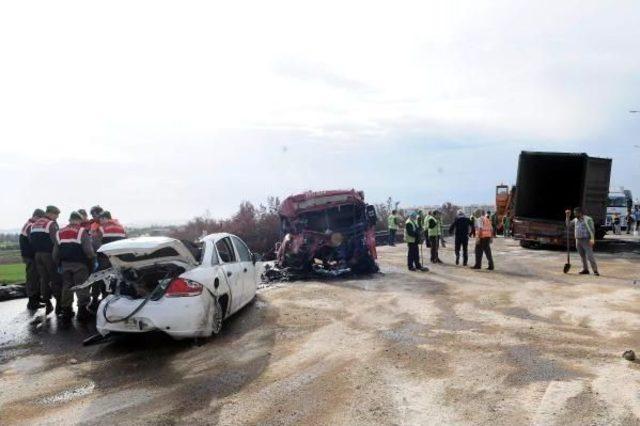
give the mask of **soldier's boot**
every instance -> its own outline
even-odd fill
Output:
[[[42,302],[45,306],[45,316],[50,314],[54,309],[53,305],[50,299]]]
[[[82,306],[78,306],[78,311],[76,317],[79,322],[84,323],[89,322],[94,316],[90,310],[89,312],[89,305],[84,305]]]
[[[41,308],[46,306],[40,302],[40,300],[39,296],[30,296],[27,305],[27,309],[31,311],[36,311]]]
[[[72,308],[70,307],[60,307],[60,313],[58,316],[60,320],[65,321],[71,321],[71,320],[75,314]]]
[[[87,309],[94,315],[96,314],[99,306],[100,301],[97,296],[96,298],[92,298],[91,304],[87,305]]]

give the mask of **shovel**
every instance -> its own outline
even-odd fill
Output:
[[[567,250],[567,261],[563,267],[563,271],[565,274],[568,273],[571,267],[570,260],[570,241],[569,226],[569,222],[567,219],[566,226],[566,232],[567,236],[566,240]]]

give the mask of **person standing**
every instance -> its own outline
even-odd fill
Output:
[[[632,212],[631,207],[628,207],[627,212],[626,219],[626,234],[631,234],[631,231],[634,220],[633,221],[633,216]]]
[[[634,216],[635,224],[634,235],[637,235],[638,231],[640,231],[640,207],[636,206],[634,210]]]
[[[620,220],[620,216],[617,212],[613,214],[613,227],[614,235],[618,235],[621,234],[621,229],[620,231],[621,226],[620,224],[621,218]]]
[[[124,227],[120,224],[118,220],[113,219],[109,211],[103,210],[99,213],[98,229],[91,233],[94,250],[97,252],[98,248],[105,244],[127,238],[126,231]],[[98,281],[92,287],[91,291],[92,297],[92,301],[90,305],[90,310],[94,312],[98,309],[100,295],[106,296],[106,286],[104,281]],[[108,269],[111,265],[107,257],[101,253],[97,253],[97,258],[98,264],[97,271]]]
[[[57,271],[57,267],[52,257],[53,247],[57,243],[56,238],[57,232],[59,228],[56,221],[60,213],[59,209],[52,205],[46,206],[45,217],[38,218],[32,225],[29,235],[29,241],[34,250],[34,257],[40,282],[40,295],[41,299],[45,305],[45,314],[48,315],[53,309],[51,301],[52,294],[56,301],[56,314],[59,314],[60,303],[61,277]]]
[[[462,247],[463,257],[463,266],[467,266],[468,262],[468,246],[469,236],[473,233],[474,227],[474,223],[471,219],[467,218],[462,210],[458,210],[456,219],[450,226],[449,233],[455,235],[455,247],[454,247],[456,259],[455,261],[456,265],[459,265],[460,257],[460,250]]]
[[[494,270],[494,264],[490,246],[493,235],[493,229],[490,218],[481,210],[476,211],[475,232],[476,237],[475,252],[475,264],[471,269],[481,269],[483,254],[486,255],[488,262],[487,270]]]
[[[388,230],[389,234],[388,243],[389,246],[395,246],[396,235],[398,228],[398,218],[396,210],[392,210],[391,214],[388,217]]]
[[[440,217],[440,212],[436,209],[432,214],[426,217],[424,221],[425,230],[425,234],[428,235],[429,242],[430,248],[430,259],[432,263],[443,263],[439,257],[439,250],[440,242],[442,234],[442,225]]]
[[[408,269],[411,271],[419,270],[420,271],[428,271],[428,269],[422,266],[420,262],[419,249],[419,244],[421,244],[420,236],[421,230],[417,223],[417,216],[416,212],[412,212],[407,220],[405,224],[405,241],[407,244],[407,259]]]
[[[509,216],[505,215],[503,218],[503,236],[506,238],[510,236],[510,220]]]
[[[497,236],[497,232],[498,224],[497,214],[495,212],[493,213],[488,213],[491,223],[493,232],[493,235],[491,236],[495,237]]]
[[[35,209],[32,215],[23,226],[19,238],[19,243],[22,259],[25,266],[26,290],[28,298],[27,309],[31,311],[35,311],[44,306],[40,304],[40,283],[35,260],[35,252],[29,240],[29,237],[32,226],[35,221],[45,216],[45,212],[41,209]]]
[[[73,308],[74,294],[71,288],[84,282],[89,276],[89,264],[94,265],[92,269],[97,269],[97,265],[91,239],[87,230],[82,226],[83,218],[78,212],[72,212],[67,226],[59,230],[57,234],[57,243],[53,250],[53,259],[57,264],[61,264],[63,281],[60,302],[60,319],[68,321],[74,316]],[[78,306],[77,321],[84,322],[89,320],[92,315],[88,308],[90,303],[89,288],[77,290]]]
[[[581,207],[576,207],[573,211],[575,217],[572,222],[574,229],[574,233],[576,241],[576,247],[582,261],[583,267],[582,271],[578,274],[590,274],[587,261],[588,260],[591,265],[594,275],[599,276],[598,268],[594,257],[593,248],[595,244],[595,228],[593,218],[583,214]],[[567,209],[566,213],[568,222],[571,211]]]

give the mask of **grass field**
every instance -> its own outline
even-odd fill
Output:
[[[20,263],[15,263],[13,264],[8,264],[0,265],[0,284],[9,284],[19,282],[24,282],[25,276],[25,269],[24,264]]]
[[[0,250],[0,265],[5,265],[19,263],[22,261],[20,251],[18,250]]]

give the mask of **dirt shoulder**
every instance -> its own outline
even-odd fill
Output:
[[[497,271],[475,271],[452,265],[453,253],[447,248],[442,256],[449,264],[435,266],[430,273],[406,272],[404,246],[379,248],[381,274],[356,279],[289,283],[262,289],[256,301],[227,322],[223,334],[200,345],[151,336],[83,349],[79,342],[92,330],[60,330],[50,323],[28,325],[26,314],[16,309],[2,325],[10,334],[0,346],[0,410],[4,423],[84,423],[295,424],[440,424],[444,423],[637,424],[640,417],[640,401],[637,396],[640,366],[620,358],[625,348],[640,349],[640,255],[597,254],[602,276],[578,276],[575,264],[571,274],[563,275],[564,253],[523,250],[515,242],[499,239],[494,246]],[[13,301],[0,304],[0,314],[19,301]]]

